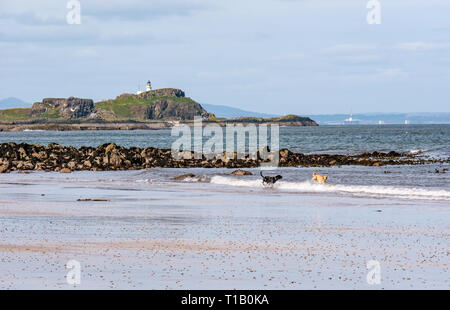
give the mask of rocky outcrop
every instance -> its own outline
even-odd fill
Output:
[[[209,120],[212,115],[207,112],[200,104],[190,98],[186,97],[182,90],[169,88],[165,88],[142,93],[138,95],[132,94],[123,94],[112,100],[103,101],[96,104],[96,114],[112,120],[121,120],[130,119],[142,121],[153,120],[176,120],[181,121],[188,120],[192,120],[196,117],[200,117],[204,120]]]
[[[270,118],[244,117],[229,119],[226,121],[229,123],[272,123],[281,124],[285,126],[318,126],[318,124],[313,120],[307,117],[303,117],[296,115],[287,115],[282,117]]]
[[[89,99],[85,99],[70,97],[66,99],[62,98],[46,98],[41,102],[34,103],[31,109],[31,115],[45,114],[45,113],[66,119],[71,119],[84,118],[89,116],[94,110],[94,104],[93,100]]]
[[[269,160],[263,160],[259,151],[256,159],[248,156],[242,159],[237,159],[236,154],[224,156],[220,159],[209,160],[204,157],[195,160],[193,152],[186,151],[187,159],[178,160],[173,157],[170,149],[144,148],[133,147],[129,148],[124,148],[113,143],[101,145],[97,147],[87,147],[75,148],[71,146],[63,146],[53,143],[47,146],[26,144],[4,143],[0,145],[0,173],[6,173],[12,171],[21,171],[36,170],[70,172],[78,170],[89,170],[93,171],[108,170],[125,170],[155,168],[191,168],[195,167],[214,168],[224,167],[229,168],[247,168],[258,167]],[[356,165],[373,166],[416,164],[423,164],[431,162],[450,162],[450,158],[446,161],[426,160],[409,155],[394,152],[388,153],[377,152],[351,156],[345,155],[315,154],[308,155],[300,153],[295,153],[285,149],[279,151],[280,158],[279,165],[283,167],[312,166]]]
[[[254,175],[249,171],[247,171],[239,169],[234,171],[230,174],[235,175],[241,175],[239,176],[248,175]]]
[[[184,180],[190,178],[195,178],[195,175],[193,174],[183,174],[185,175],[176,176],[178,177],[173,177],[172,180],[177,180],[175,181]]]
[[[185,92],[179,89],[169,88],[165,88],[163,89],[159,89],[153,90],[136,95],[139,98],[144,99],[148,99],[156,97],[177,97],[182,98],[180,97],[185,97]]]
[[[169,99],[161,99],[153,102],[153,104],[148,107],[147,111],[147,115],[148,119],[165,119],[188,120],[193,120],[197,116],[202,117],[202,119],[207,120],[209,119],[209,113],[205,110],[198,104],[181,104]]]

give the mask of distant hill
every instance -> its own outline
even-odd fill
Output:
[[[352,117],[355,123],[364,124],[405,124],[405,120],[410,124],[446,124],[450,123],[450,113],[427,113],[371,113],[353,114]],[[320,124],[344,124],[345,120],[351,115],[345,114],[324,114],[320,115],[306,115],[312,118]]]
[[[0,109],[21,108],[28,107],[32,104],[23,101],[20,99],[13,97],[8,97],[10,98],[1,99],[0,102]]]
[[[279,115],[269,114],[249,111],[222,105],[204,104],[201,105],[209,112],[212,113],[217,117],[222,118],[231,118],[248,117],[269,118],[281,116]]]

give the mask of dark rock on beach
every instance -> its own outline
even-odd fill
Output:
[[[172,180],[183,180],[187,178],[193,178],[196,176],[193,174],[183,174],[185,175],[176,176],[178,177],[173,177]]]
[[[249,171],[247,171],[239,169],[234,171],[230,174],[235,175],[254,175]]]
[[[132,170],[152,168],[192,168],[196,167],[211,168],[230,168],[239,169],[232,174],[247,176],[249,172],[240,169],[259,167],[263,163],[269,162],[267,155],[268,150],[260,150],[257,154],[247,155],[243,158],[237,158],[237,153],[224,153],[220,159],[207,159],[202,155],[198,156],[190,151],[183,151],[184,156],[179,159],[173,158],[171,149],[145,148],[132,147],[128,148],[122,147],[113,143],[105,144],[95,147],[85,147],[77,148],[70,146],[64,146],[52,143],[47,146],[28,144],[24,143],[18,144],[12,142],[0,144],[0,173],[7,173],[13,171],[28,171],[32,170],[55,171],[66,173],[82,170],[100,171],[109,170]],[[347,165],[377,166],[396,165],[413,165],[438,162],[443,163],[450,160],[427,160],[410,155],[393,152],[387,153],[376,152],[357,155],[309,154],[295,153],[287,149],[279,150],[279,166],[284,167],[323,167]],[[185,175],[175,178],[179,180],[189,177],[196,177],[192,175]]]

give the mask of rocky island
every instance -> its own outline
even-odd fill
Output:
[[[92,100],[72,97],[66,98],[46,98],[39,102],[34,103],[30,108],[17,108],[0,110],[0,131],[17,131],[29,129],[54,130],[88,130],[115,129],[122,130],[166,128],[172,126],[177,122],[192,123],[195,117],[201,117],[204,123],[217,123],[221,125],[228,123],[278,123],[288,126],[317,126],[318,124],[309,118],[292,115],[276,118],[260,118],[250,117],[230,119],[217,118],[214,114],[208,112],[197,102],[185,95],[183,90],[171,88],[165,88],[143,92],[136,94],[123,94],[113,99],[96,102]]]

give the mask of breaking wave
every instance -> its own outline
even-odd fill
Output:
[[[295,191],[305,193],[327,193],[348,194],[358,196],[385,198],[417,199],[430,200],[450,200],[450,190],[437,190],[417,188],[397,187],[370,185],[351,185],[329,184],[319,184],[308,181],[298,182],[280,181],[272,188],[278,190]],[[261,180],[242,180],[229,177],[215,176],[211,178],[210,183],[215,184],[242,187],[263,188]]]
[[[429,150],[427,149],[412,149],[414,150],[410,150],[409,152],[414,155],[420,154],[423,153],[429,152]]]
[[[181,181],[185,182],[208,182],[210,181],[210,177],[206,176],[197,176],[195,177],[187,177]]]

